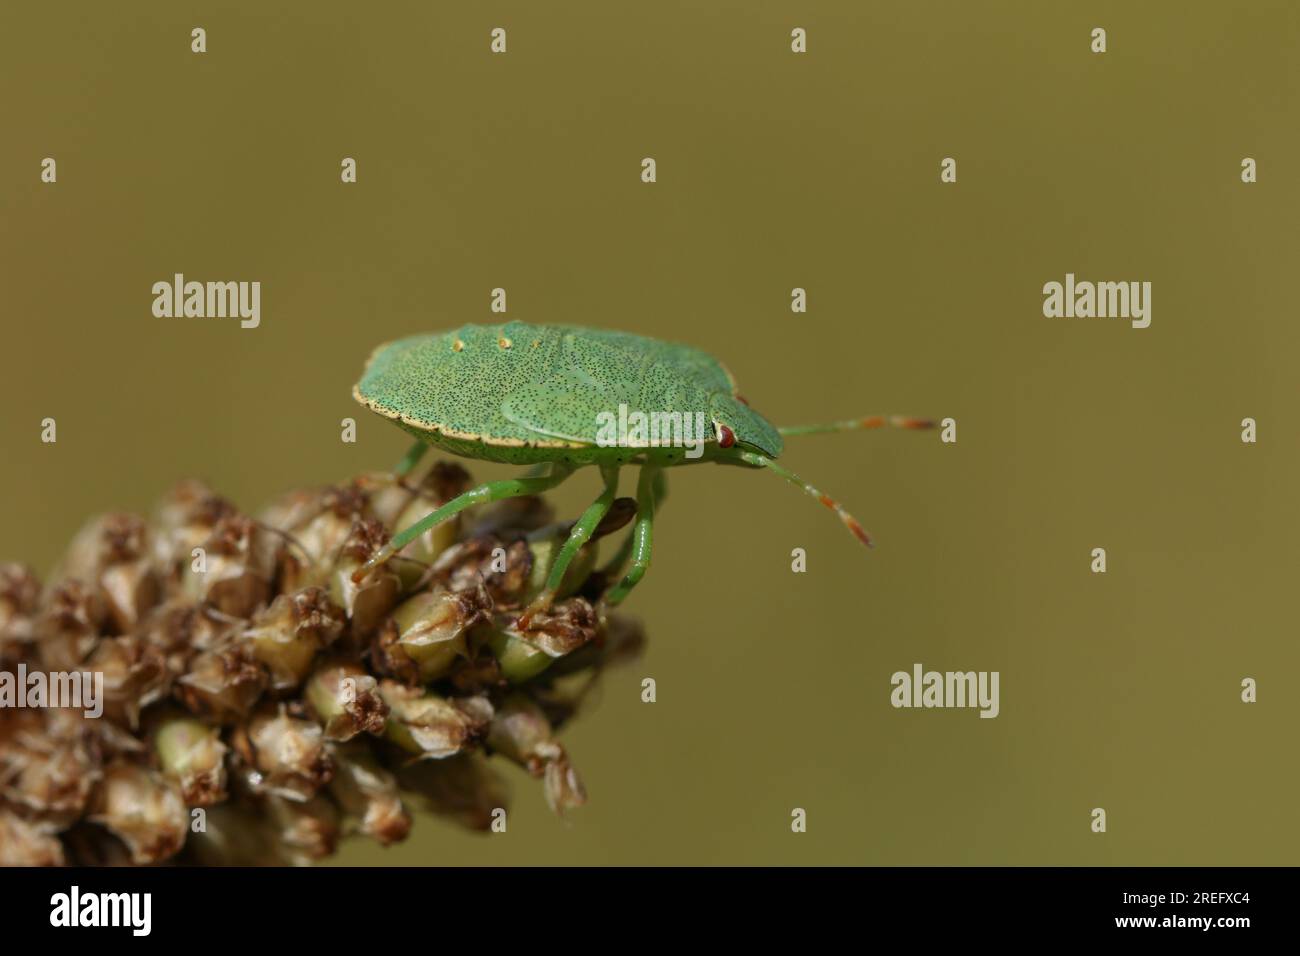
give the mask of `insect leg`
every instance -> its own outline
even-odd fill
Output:
[[[935,425],[931,420],[896,415],[888,416],[877,415],[855,419],[823,424],[779,427],[776,431],[783,436],[792,436],[891,427],[914,429],[929,429]]]
[[[375,567],[386,561],[422,533],[472,506],[518,496],[540,493],[556,486],[572,474],[573,467],[556,463],[550,475],[536,477],[498,480],[486,483],[468,491],[438,508],[422,519],[394,536],[389,542],[353,573],[353,580],[358,583]]]
[[[550,607],[572,561],[579,551],[587,542],[612,505],[617,492],[619,466],[602,465],[601,470],[604,486],[602,491],[573,526],[549,571],[544,588],[522,613],[518,622],[519,629],[527,628],[533,615]]]
[[[418,464],[430,446],[422,440],[417,440],[394,469],[394,475],[399,479],[403,478],[411,472]]]
[[[620,582],[605,595],[605,603],[609,606],[615,606],[622,602],[645,574],[651,562],[653,524],[657,502],[666,497],[666,484],[659,469],[651,465],[643,465],[639,476],[637,497],[638,505],[637,521],[630,538],[631,546],[632,564]]]
[[[633,553],[636,537],[634,525],[633,531],[624,538],[617,553],[600,569],[600,573],[605,580],[613,580],[620,576]],[[653,507],[656,512],[660,509],[667,495],[666,475],[663,469],[654,469],[654,474],[652,479],[654,499]],[[638,516],[642,512],[638,506]]]

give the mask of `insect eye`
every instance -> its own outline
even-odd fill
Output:
[[[718,440],[719,447],[724,448],[732,447],[735,443],[736,437],[732,429],[725,425],[717,422]]]

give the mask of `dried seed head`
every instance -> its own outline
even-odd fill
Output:
[[[340,552],[357,522],[371,517],[370,495],[359,483],[292,493],[263,513],[263,519],[268,525],[292,536],[296,546],[282,552],[282,575],[290,588],[326,584]]]
[[[94,647],[108,618],[106,605],[98,590],[88,586],[78,579],[68,579],[54,587],[37,621],[36,628],[38,661],[48,671],[75,671]]]
[[[109,719],[134,729],[138,726],[140,711],[164,696],[170,688],[171,678],[164,655],[156,648],[133,636],[101,639],[84,665],[89,671],[103,674],[104,715]]]
[[[221,520],[236,513],[234,506],[214,493],[203,483],[193,480],[177,483],[158,505],[154,523],[153,553],[155,562],[172,576],[178,572],[181,566],[191,563],[193,549],[203,546]]]
[[[522,694],[513,694],[499,707],[492,721],[488,738],[489,747],[521,765],[535,776],[544,776],[547,801],[556,813],[586,803],[585,790],[564,749],[553,737],[553,730],[545,714],[531,699]]]
[[[242,644],[230,643],[214,650],[200,653],[193,658],[188,671],[177,680],[177,696],[191,712],[219,724],[231,724],[246,718],[268,684],[268,675]]]
[[[36,656],[33,644],[36,636],[36,617],[41,590],[39,581],[29,569],[20,564],[0,564],[0,669],[14,670],[19,663],[35,662]]]
[[[188,827],[188,813],[178,785],[146,767],[120,760],[107,767],[96,794],[89,819],[106,827],[126,844],[136,864],[156,863],[175,855],[184,844]]]
[[[386,736],[404,750],[418,757],[440,759],[476,746],[483,735],[492,717],[492,704],[483,696],[447,699],[388,680],[380,682],[380,691],[390,708]]]
[[[154,750],[164,774],[178,783],[185,801],[191,806],[208,806],[225,800],[227,795],[227,780],[225,764],[226,746],[221,742],[218,729],[210,727],[195,719],[170,714],[159,722],[153,733]]]
[[[62,560],[56,578],[72,578],[97,585],[104,597],[115,633],[123,633],[133,628],[144,614],[157,603],[161,594],[161,583],[151,564],[147,527],[142,519],[135,515],[114,513],[96,518],[82,528]]]
[[[227,514],[220,519],[202,545],[204,552],[199,571],[195,569],[196,562],[187,563],[181,579],[186,594],[195,600],[205,601],[220,612],[235,617],[247,617],[268,601],[276,569],[278,553],[282,543],[280,538],[251,519],[239,514]]]
[[[331,644],[339,637],[346,625],[343,609],[334,604],[320,587],[309,587],[290,595],[282,594],[254,617],[250,627],[243,632],[242,639],[249,645],[252,656],[268,668],[274,690],[286,690],[298,687],[310,671],[317,653]]]
[[[106,719],[87,719],[81,711],[0,708],[0,860],[104,864],[160,861],[182,850],[186,862],[303,863],[334,851],[344,806],[350,826],[385,844],[403,838],[411,825],[398,785],[416,788],[430,808],[470,826],[486,828],[506,801],[505,788],[480,750],[492,726],[493,747],[543,779],[547,800],[559,810],[583,802],[582,787],[553,731],[584,701],[602,667],[635,651],[640,633],[614,617],[599,621],[588,600],[600,597],[594,546],[582,549],[555,605],[521,630],[513,617],[536,594],[570,525],[552,525],[550,509],[539,497],[508,501],[474,511],[475,535],[456,541],[460,522],[447,522],[353,586],[350,575],[400,528],[465,490],[470,478],[457,464],[432,467],[415,488],[385,476],[288,496],[254,522],[197,482],[174,488],[150,524],[128,515],[108,515],[88,524],[67,551],[60,579],[43,593],[29,570],[0,564],[0,665],[23,663],[29,672],[93,670],[103,675]],[[618,500],[596,533],[604,535],[631,518],[630,502]],[[187,836],[187,802],[207,809],[207,831]],[[494,706],[505,698],[510,705],[494,723]],[[401,767],[396,783],[384,764]],[[545,679],[526,682],[550,664]]]
[[[40,583],[30,568],[16,563],[2,563],[0,567],[0,639],[29,640],[34,637],[30,621],[37,611],[41,590]]]
[[[360,733],[378,734],[383,732],[388,714],[388,706],[379,695],[377,681],[358,665],[350,663],[326,663],[315,670],[308,680],[304,697],[323,726],[325,739],[333,741],[346,741]]]
[[[396,604],[402,589],[401,579],[386,563],[371,570],[360,583],[353,583],[352,574],[385,545],[389,537],[387,530],[375,520],[358,521],[340,551],[331,574],[331,597],[346,610],[354,636],[369,636]]]
[[[0,866],[62,866],[66,862],[62,844],[47,826],[23,818],[0,806]]]
[[[454,590],[463,590],[481,585],[486,587],[495,607],[505,609],[522,606],[533,571],[533,555],[528,543],[521,537],[507,544],[496,536],[490,535],[460,543],[447,550],[434,565],[434,575]]]
[[[232,742],[243,761],[260,776],[252,782],[258,792],[276,795],[291,800],[304,801],[312,797],[332,777],[334,768],[326,748],[321,728],[315,722],[291,717],[282,709],[276,712],[256,714],[247,724],[236,729]]]
[[[454,592],[441,587],[412,596],[395,610],[375,639],[372,649],[372,658],[379,672],[411,684],[424,684],[445,676],[457,659],[469,656],[468,632],[481,621],[485,620],[493,602],[482,584]]]
[[[335,746],[332,751],[337,771],[330,785],[331,794],[348,816],[357,818],[360,831],[384,845],[404,840],[410,831],[411,819],[402,804],[395,778],[378,763],[368,747],[353,745]]]
[[[508,685],[497,659],[490,653],[480,653],[473,657],[461,659],[455,663],[446,678],[446,682],[457,694],[469,696],[480,694],[491,696],[505,689]]]
[[[188,671],[196,654],[222,646],[228,642],[235,627],[235,622],[206,608],[197,607],[181,598],[175,598],[155,608],[135,632],[149,645],[163,655],[168,672],[174,680]]]
[[[6,734],[0,742],[0,797],[12,806],[21,808],[30,816],[38,818],[56,829],[63,829],[83,814],[100,775],[99,751],[91,740],[79,735],[70,739],[58,739],[47,735],[43,715],[37,712],[35,720],[6,721]]]

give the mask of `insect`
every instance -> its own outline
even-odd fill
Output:
[[[535,466],[525,477],[487,482],[456,497],[395,536],[353,575],[359,580],[421,534],[470,506],[553,489],[584,465],[598,467],[604,487],[575,523],[550,568],[543,590],[519,617],[520,628],[551,605],[572,561],[613,506],[621,466],[639,465],[634,526],[611,565],[616,583],[604,596],[608,606],[624,601],[650,565],[655,511],[666,495],[665,468],[707,462],[770,470],[832,509],[859,540],[870,547],[871,538],[841,504],[777,463],[786,436],[893,426],[916,429],[932,427],[928,420],[898,416],[874,416],[818,425],[778,428],[748,405],[723,363],[699,349],[620,332],[514,322],[501,325],[467,325],[453,331],[413,336],[382,345],[372,353],[352,395],[358,402],[414,435],[417,440],[395,471],[399,477],[410,473],[430,446],[467,458]],[[602,439],[601,430],[621,408],[669,416],[661,421],[682,422],[682,432],[654,440],[639,432],[614,443]],[[684,438],[688,421],[703,421],[705,434]]]

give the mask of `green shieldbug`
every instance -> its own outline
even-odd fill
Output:
[[[403,428],[418,439],[396,470],[400,477],[412,470],[430,445],[467,458],[546,467],[546,473],[490,482],[459,495],[395,537],[354,575],[359,579],[428,529],[473,505],[547,491],[585,465],[597,465],[603,477],[603,491],[578,519],[550,569],[545,588],[520,617],[520,627],[551,604],[569,565],[614,503],[621,465],[639,465],[636,524],[612,567],[626,571],[604,599],[611,606],[622,601],[643,576],[650,562],[654,513],[666,490],[662,469],[700,461],[771,470],[833,510],[864,545],[871,538],[841,504],[775,463],[783,449],[783,436],[882,427],[928,428],[929,421],[897,416],[872,416],[822,425],[778,428],[750,407],[737,391],[735,380],[721,362],[696,348],[620,332],[512,322],[497,326],[466,325],[456,331],[409,337],[378,347],[352,392],[357,401]]]

